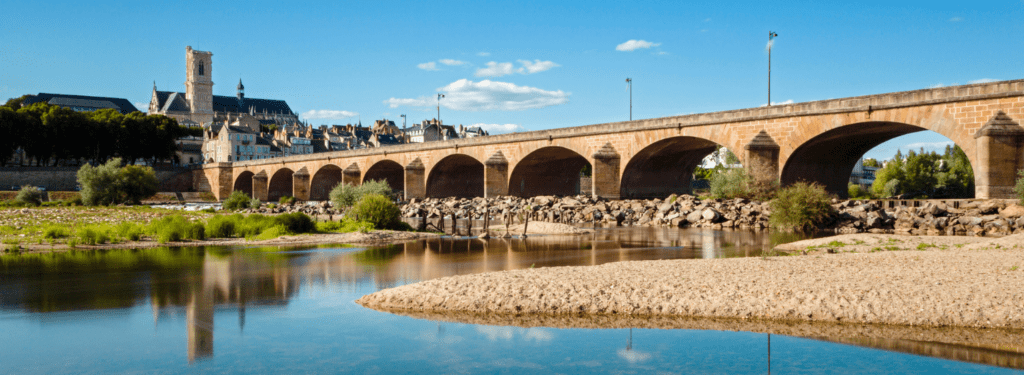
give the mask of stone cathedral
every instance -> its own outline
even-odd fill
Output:
[[[186,46],[186,71],[185,92],[159,91],[154,83],[149,110],[149,114],[162,114],[176,119],[181,126],[208,127],[215,123],[232,122],[242,117],[253,118],[261,124],[275,124],[281,127],[299,124],[298,115],[282,100],[246,98],[243,83],[239,80],[236,97],[213,95],[212,64],[212,52],[195,50],[190,46]]]

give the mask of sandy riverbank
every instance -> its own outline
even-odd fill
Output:
[[[181,241],[162,243],[150,240],[132,241],[114,244],[90,245],[78,245],[72,249],[63,244],[52,245],[44,244],[35,244],[21,245],[25,248],[20,253],[47,252],[81,250],[119,249],[131,249],[161,247],[187,247],[220,246],[300,246],[332,244],[385,245],[421,239],[440,237],[437,233],[393,231],[387,230],[376,230],[365,233],[358,232],[344,233],[327,233],[283,236],[268,240],[256,240],[250,241],[243,238],[215,238],[198,241]]]
[[[593,230],[560,223],[541,222],[530,222],[526,227],[526,235],[536,235],[540,234],[553,235],[568,235],[592,233]],[[508,232],[514,235],[522,235],[524,228],[524,224],[517,224],[508,226]],[[505,225],[491,225],[490,228],[492,235],[502,235],[507,232]]]
[[[588,267],[557,267],[496,272],[435,279],[373,293],[356,301],[366,307],[393,312],[438,312],[521,314],[592,314],[638,316],[669,316],[808,321],[935,326],[1024,328],[1024,234],[995,239],[984,239],[960,246],[930,247],[923,251],[878,251],[865,253],[843,252],[781,257],[624,262]],[[907,240],[914,236],[852,235],[811,241],[847,240],[868,242],[868,236],[882,236],[876,241]],[[812,246],[807,241],[791,244],[797,248]]]

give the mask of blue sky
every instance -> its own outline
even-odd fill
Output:
[[[726,2],[713,3],[592,1],[560,2],[291,2],[13,2],[4,5],[0,33],[0,99],[41,92],[121,97],[146,105],[154,79],[161,90],[184,91],[184,46],[213,52],[214,94],[233,95],[239,77],[244,80],[248,97],[284,99],[311,124],[366,122],[386,117],[401,124],[400,114],[407,114],[410,123],[436,117],[436,93],[445,92],[440,115],[445,123],[484,124],[496,131],[545,129],[626,120],[630,112],[625,77],[633,78],[633,118],[646,118],[754,107],[767,103],[767,31],[779,32],[772,54],[772,102],[800,102],[994,80],[1024,78],[1024,0],[983,2]],[[867,155],[889,159],[898,147],[949,142],[935,133],[910,135],[881,145]]]

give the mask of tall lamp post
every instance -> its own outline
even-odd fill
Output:
[[[768,36],[768,95],[768,106],[772,105],[771,104],[770,96],[770,92],[771,64],[771,51],[773,44],[773,39],[779,35],[775,32],[769,31]]]
[[[441,134],[441,121],[439,111],[439,107],[440,109],[439,103],[440,99],[445,97],[445,95],[438,92],[437,97],[437,119],[436,123],[438,130],[438,136],[440,141],[442,137]]]
[[[626,78],[626,82],[628,86],[629,94],[629,120],[632,121],[632,79],[630,78]]]

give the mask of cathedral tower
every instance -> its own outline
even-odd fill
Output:
[[[211,123],[213,119],[212,100],[212,88],[213,84],[212,79],[212,53],[203,51],[193,50],[190,46],[186,46],[186,63],[187,67],[186,78],[186,100],[190,109],[192,120],[201,124],[207,124]]]

